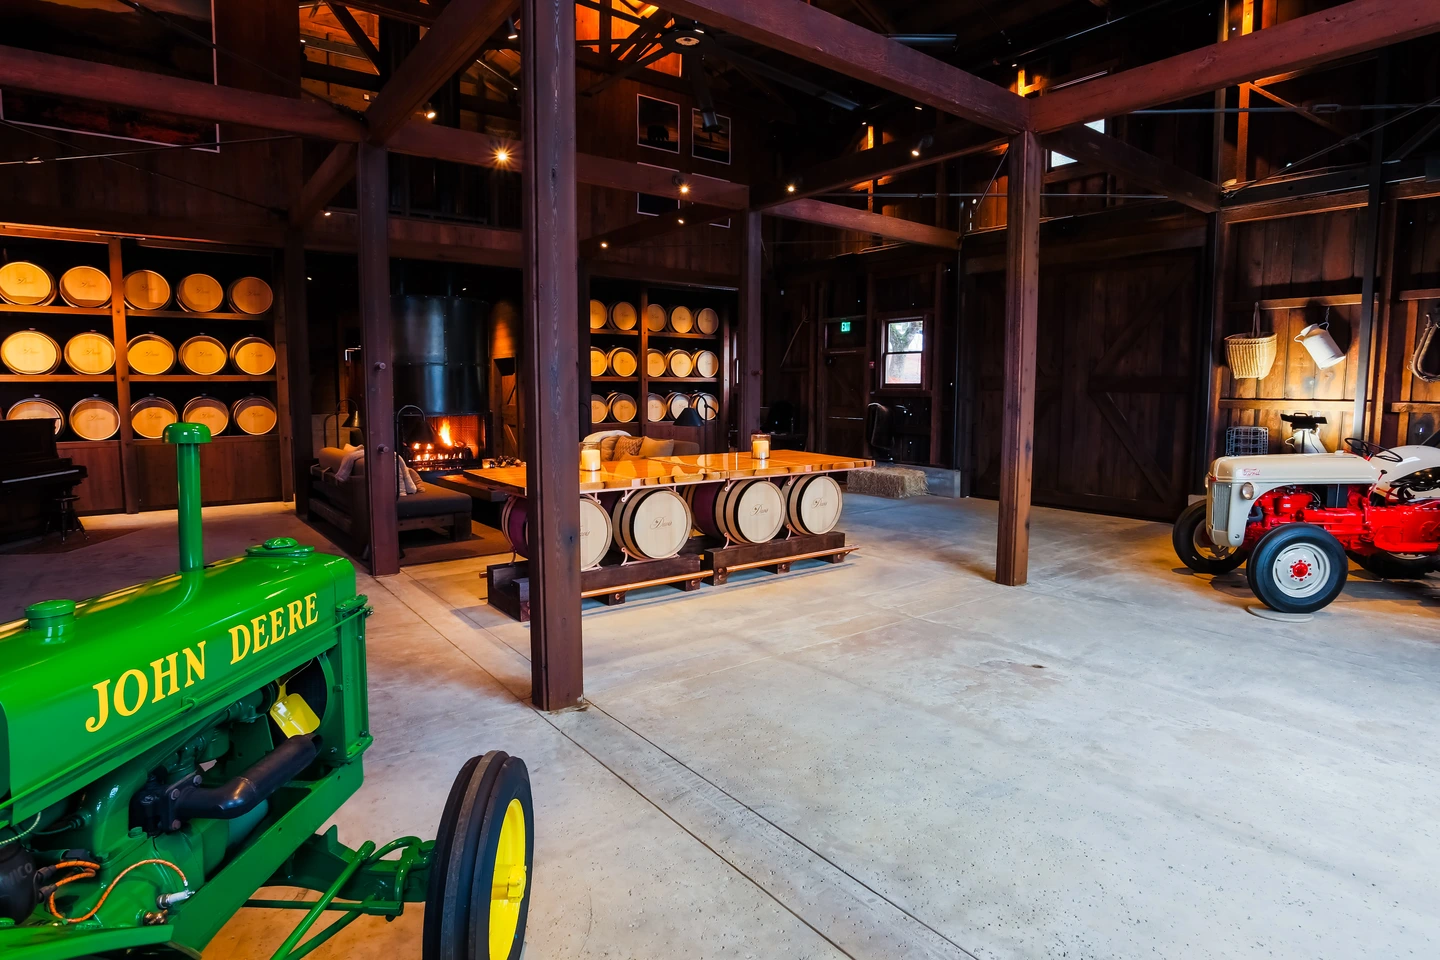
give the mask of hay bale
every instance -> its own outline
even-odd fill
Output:
[[[869,469],[850,471],[847,482],[848,493],[868,495],[892,499],[902,499],[927,494],[927,476],[921,469],[896,466],[879,466]]]

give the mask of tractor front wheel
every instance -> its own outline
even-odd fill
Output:
[[[1322,608],[1331,603],[1343,588],[1348,574],[1348,559],[1342,546],[1336,538],[1321,528],[1309,524],[1293,523],[1276,528],[1261,539],[1250,556],[1247,567],[1249,584],[1256,597],[1273,609],[1283,613],[1306,614]]]
[[[1213,543],[1206,528],[1206,502],[1202,500],[1190,505],[1176,521],[1172,529],[1172,544],[1178,557],[1185,566],[1198,573],[1221,574],[1231,572],[1245,562],[1246,556],[1242,550],[1227,546],[1218,546]]]

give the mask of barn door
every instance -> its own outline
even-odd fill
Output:
[[[496,415],[494,452],[498,455],[523,458],[523,436],[521,430],[521,400],[517,358],[507,357],[492,359],[492,409]]]
[[[821,327],[819,402],[820,416],[818,448],[828,454],[857,457],[865,456],[864,425],[868,394],[866,342],[866,324],[863,318],[824,321]]]

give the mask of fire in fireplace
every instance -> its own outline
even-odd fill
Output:
[[[447,415],[426,418],[432,439],[417,439],[409,435],[402,445],[403,455],[410,466],[417,470],[458,469],[476,464],[484,450],[483,420],[477,415]]]

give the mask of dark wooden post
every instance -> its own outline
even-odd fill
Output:
[[[309,465],[314,456],[311,429],[311,384],[307,309],[306,262],[302,231],[297,228],[287,229],[281,267],[283,290],[280,314],[284,322],[277,326],[278,373],[286,378],[290,426],[288,457],[282,457],[290,473],[297,515],[303,518],[308,514],[309,488]]]
[[[739,450],[749,450],[749,435],[761,427],[762,386],[764,341],[762,327],[762,252],[761,213],[750,211],[740,215],[742,230],[742,254],[740,288],[738,346],[739,374],[736,393],[738,405],[736,445]]]
[[[1032,477],[1039,277],[1038,273],[1040,198],[1043,175],[1043,152],[1036,134],[1025,130],[1010,141],[1008,183],[1006,328],[1004,342],[1001,459],[996,581],[1008,585],[1025,584],[1027,576]]]
[[[575,419],[580,407],[577,379],[579,314],[575,123],[574,12],[569,0],[523,0],[521,7],[522,63],[523,215],[522,265],[524,276],[523,335],[526,475],[532,555],[529,562],[531,607],[532,701],[543,710],[559,709],[578,702],[583,692],[579,560],[579,451]]]
[[[393,345],[388,242],[389,191],[386,149],[363,143],[358,147],[356,174],[358,218],[359,290],[365,403],[362,415],[366,465],[370,538],[370,570],[376,576],[399,573],[399,559],[396,475],[394,457]]]

